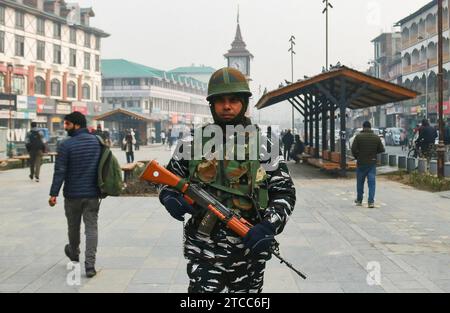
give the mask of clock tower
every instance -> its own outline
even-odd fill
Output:
[[[246,45],[242,37],[239,21],[239,14],[238,12],[237,22],[237,26],[235,38],[231,45],[232,47],[224,56],[227,60],[228,66],[236,69],[242,72],[246,76],[249,81],[250,79],[250,63],[254,56],[246,49]]]

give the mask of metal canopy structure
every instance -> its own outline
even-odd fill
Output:
[[[362,109],[415,98],[419,94],[414,91],[368,75],[345,66],[341,66],[313,77],[305,79],[265,94],[256,105],[257,109],[263,109],[283,101],[287,101],[304,117],[304,124],[305,144],[310,146],[314,158],[319,158],[320,150],[334,153],[336,149],[335,144],[335,124],[336,116],[340,116],[340,134],[341,141],[340,152],[340,167],[343,172],[347,169],[346,126],[346,109]],[[322,147],[320,147],[320,122],[322,130]],[[330,131],[329,138],[331,139],[329,144],[327,138],[329,126]]]

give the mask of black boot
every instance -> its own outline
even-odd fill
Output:
[[[86,264],[85,265],[86,277],[89,278],[93,278],[97,274],[96,270],[94,266],[90,266]]]
[[[69,244],[67,244],[64,250],[67,257],[73,262],[79,262],[79,255],[75,254],[72,250]]]

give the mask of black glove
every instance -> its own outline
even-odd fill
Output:
[[[269,252],[274,242],[275,231],[276,232],[275,228],[269,221],[264,221],[251,228],[247,235],[243,239],[243,241],[245,248],[249,249],[251,254],[256,255],[265,252]]]
[[[180,221],[184,221],[184,216],[186,213],[193,214],[194,209],[184,198],[182,194],[176,191],[168,189],[163,189],[159,196],[160,202],[164,205],[166,209],[172,217]]]

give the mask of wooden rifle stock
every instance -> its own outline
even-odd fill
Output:
[[[179,177],[160,165],[154,160],[147,166],[147,167],[139,179],[154,183],[166,185],[174,188],[182,193],[184,197],[191,205],[195,202],[201,207],[210,211],[219,218],[222,222],[226,224],[228,228],[241,237],[245,237],[253,225],[226,207],[200,187],[195,185],[190,185],[183,179]],[[270,251],[283,263],[298,274],[301,278],[306,279],[305,275],[296,269],[288,262],[282,258],[278,250],[278,244],[275,240],[275,244]]]

